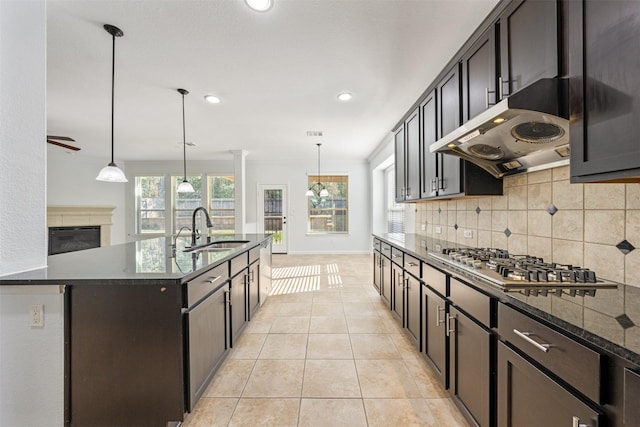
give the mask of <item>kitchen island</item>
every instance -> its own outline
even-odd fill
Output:
[[[47,269],[0,277],[1,288],[16,290],[50,286],[60,290],[63,296],[64,362],[64,425],[135,425],[164,426],[178,423],[195,404],[246,323],[267,295],[270,284],[271,235],[246,234],[220,237],[196,248],[186,249],[188,238],[180,238],[175,245],[170,237],[153,238],[124,244],[50,256]]]

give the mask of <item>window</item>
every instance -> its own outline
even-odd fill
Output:
[[[348,233],[348,176],[344,175],[328,175],[319,177],[321,185],[328,190],[329,196],[320,198],[319,193],[322,188],[318,185],[317,176],[308,176],[308,187],[314,190],[315,195],[308,198],[308,232],[320,234],[331,233]]]
[[[395,202],[395,171],[393,166],[385,170],[386,192],[386,211],[387,233],[404,233],[405,212],[404,205]]]
[[[174,197],[173,209],[174,229],[176,233],[183,227],[191,228],[192,216],[193,210],[202,205],[201,203],[202,199],[201,193],[202,183],[202,178],[199,174],[198,176],[188,176],[187,179],[192,185],[195,191],[194,193],[180,193],[176,192],[178,184],[182,181],[183,177],[172,177],[172,186]],[[203,220],[199,215],[197,228],[202,230],[204,224]]]
[[[137,215],[136,220],[136,232],[140,234],[153,233],[165,233],[165,220],[166,216],[165,201],[165,176],[141,176],[135,178],[135,186],[136,208]]]
[[[210,201],[209,211],[213,225],[213,229],[210,229],[210,233],[219,235],[235,233],[235,188],[233,176],[208,176],[209,199]]]

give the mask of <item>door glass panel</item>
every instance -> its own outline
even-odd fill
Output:
[[[283,200],[283,191],[279,189],[264,189],[264,232],[267,234],[272,234],[273,244],[281,244],[283,240],[283,208],[282,204]]]

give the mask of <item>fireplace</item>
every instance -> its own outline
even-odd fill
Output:
[[[101,240],[101,226],[78,226],[74,227],[49,227],[49,248],[48,255],[52,255],[99,247]]]
[[[76,250],[85,249],[89,247],[99,247],[110,246],[113,221],[113,216],[114,206],[53,206],[49,205],[47,209],[47,225],[49,229],[49,254],[61,253]],[[77,248],[61,251],[56,249],[52,252],[52,245],[58,244],[51,241],[55,238],[59,240],[61,245],[64,240],[66,246],[71,246],[70,240],[76,239],[69,237],[69,231],[78,235],[84,235],[78,239]],[[63,233],[55,236],[52,235],[52,229]],[[86,242],[91,240],[90,245]]]

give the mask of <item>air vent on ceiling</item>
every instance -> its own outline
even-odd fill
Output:
[[[306,133],[308,137],[319,137],[323,136],[323,132],[321,131],[307,131]]]

